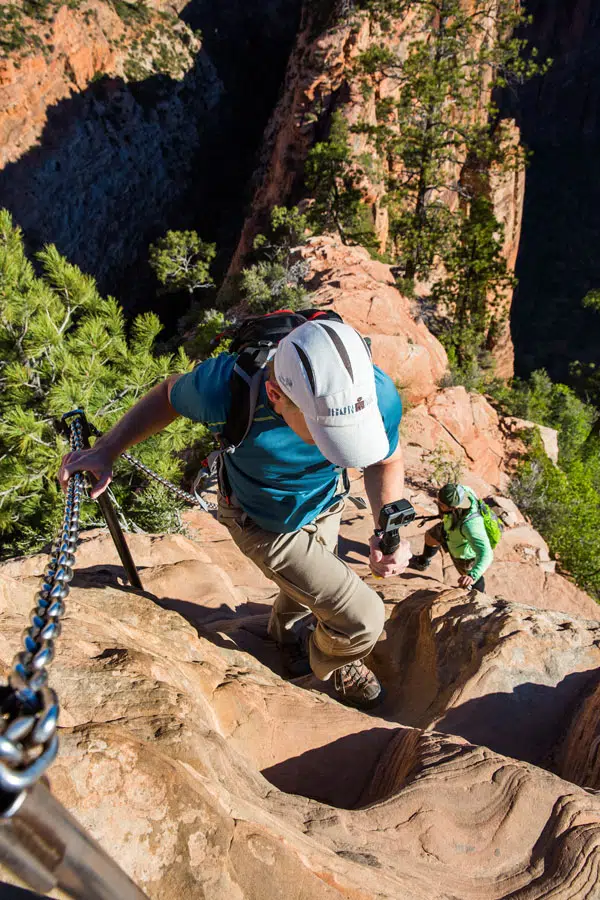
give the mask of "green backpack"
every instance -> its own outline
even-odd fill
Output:
[[[462,532],[462,525],[467,521],[474,516],[479,515],[483,517],[485,528],[492,550],[494,550],[499,543],[503,533],[504,526],[498,515],[493,511],[485,500],[478,499],[478,510],[466,518],[461,525],[461,534]]]

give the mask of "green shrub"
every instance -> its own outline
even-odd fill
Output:
[[[288,266],[278,261],[262,261],[243,270],[240,285],[240,291],[250,313],[255,314],[264,314],[280,308],[298,309],[307,305],[309,296],[303,282],[308,267],[304,263]]]
[[[148,8],[144,0],[139,0],[139,2],[127,2],[127,0],[112,0],[112,4],[116,12],[124,23],[130,25],[149,22],[150,14]]]
[[[296,249],[305,242],[309,233],[307,219],[296,207],[288,208],[275,206],[271,211],[269,228],[265,234],[259,234],[254,241],[253,262],[242,271],[239,281],[239,292],[249,312],[253,314],[264,314],[280,308],[297,309],[310,304],[310,295],[304,284],[310,269],[308,263],[297,257]]]
[[[93,279],[68,262],[50,245],[37,255],[42,274],[37,275],[26,257],[20,230],[14,226],[7,211],[1,211],[0,218],[0,543],[3,554],[39,548],[53,537],[63,511],[56,473],[67,444],[54,428],[54,422],[72,408],[82,407],[99,430],[106,431],[148,390],[174,372],[185,372],[191,365],[183,350],[174,355],[155,355],[154,343],[162,327],[156,315],[149,313],[136,317],[128,331],[122,311],[114,299],[99,296]],[[118,463],[112,489],[127,525],[162,530],[173,526],[172,503],[158,507],[156,491],[124,461]],[[139,445],[135,452],[141,460],[167,478],[176,482],[183,468],[177,452],[208,439],[204,427],[179,418],[167,430]],[[86,500],[82,509],[83,525],[99,522],[96,504]]]
[[[371,211],[364,201],[362,183],[365,173],[353,156],[350,148],[348,126],[341,113],[337,110],[332,117],[329,136],[326,141],[317,143],[309,153],[305,168],[306,184],[313,201],[308,213],[309,222],[319,233],[326,232],[337,233],[345,244],[360,244],[370,249],[378,249],[378,242],[374,230]]]
[[[463,460],[455,453],[450,448],[447,443],[442,443],[433,450],[426,453],[423,459],[428,468],[428,480],[432,485],[438,489],[447,483],[460,483],[464,473],[464,467]]]
[[[592,453],[570,461],[565,469],[554,466],[545,453],[538,438],[511,484],[511,495],[523,512],[529,516],[533,524],[545,538],[552,552],[558,560],[562,571],[572,576],[580,587],[600,600],[600,507],[598,496],[600,485],[600,464],[597,445]]]
[[[559,436],[560,464],[564,467],[574,460],[580,459],[582,454],[587,454],[587,439],[598,414],[594,406],[581,400],[572,389],[565,385],[553,383],[546,370],[539,370],[532,373],[528,381],[516,379],[507,384],[500,382],[488,386],[488,390],[495,404],[503,414],[525,419],[557,429]]]
[[[221,340],[216,350],[212,350],[211,343],[217,336],[225,331],[230,324],[223,312],[214,309],[202,310],[196,309],[190,311],[189,317],[184,317],[179,324],[179,330],[184,331],[189,328],[194,330],[194,336],[185,341],[186,351],[194,360],[202,360],[226,351],[229,343],[227,339]]]
[[[527,436],[528,452],[511,484],[511,495],[547,541],[552,552],[558,559],[562,570],[572,576],[580,587],[600,599],[600,566],[598,562],[600,550],[600,447],[592,429],[599,412],[592,406],[584,402],[568,386],[553,383],[545,371],[541,370],[533,373],[528,381],[515,380],[509,385],[495,384],[492,396],[501,412],[558,429],[559,465],[555,466],[547,457],[537,431]]]
[[[0,6],[0,47],[6,54],[25,48],[27,45],[29,30],[21,21],[22,11],[11,3],[4,6]]]
[[[210,273],[210,266],[216,254],[216,246],[212,243],[204,242],[195,231],[168,231],[165,235],[150,246],[149,261],[161,286],[164,293],[174,293],[185,290],[192,294],[197,290],[215,286]]]

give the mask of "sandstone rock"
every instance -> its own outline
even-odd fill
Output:
[[[379,153],[370,135],[352,132],[352,126],[362,123],[375,127],[379,126],[376,110],[381,101],[398,99],[402,80],[380,73],[366,81],[364,73],[358,76],[354,65],[357,55],[371,47],[385,47],[401,59],[406,57],[409,43],[415,39],[411,32],[415,10],[408,7],[399,18],[390,17],[384,30],[370,15],[342,17],[336,25],[319,18],[311,5],[306,2],[299,35],[290,59],[281,98],[265,133],[261,162],[254,178],[256,189],[228,275],[231,280],[240,272],[255,236],[267,225],[272,206],[288,203],[303,178],[305,162],[312,145],[326,135],[331,114],[334,110],[342,114],[350,127],[349,145],[363,172],[360,185],[364,202],[382,253],[388,249],[389,217],[386,201],[386,180],[391,174],[402,181],[402,164],[397,160],[393,163]],[[514,164],[506,168],[493,165],[483,174],[479,165],[473,174],[468,156],[448,162],[447,182],[466,185],[469,180],[477,180],[476,190],[489,196],[496,216],[503,227],[504,241],[503,252],[511,274],[514,270],[519,243],[524,197],[525,169],[520,148],[520,132],[514,120],[505,120],[498,125],[496,137],[506,156]],[[510,331],[509,316],[513,290],[508,288],[498,304],[498,297],[490,298],[491,320],[488,343],[500,377],[511,377],[514,369],[514,352]],[[448,189],[438,191],[439,200],[455,211],[461,202],[457,191]],[[490,87],[482,84],[481,114],[486,121]],[[393,369],[395,352],[386,340],[387,348],[381,351]],[[373,161],[373,166],[363,167],[365,155]],[[431,283],[423,285],[425,296],[431,293]],[[373,297],[375,309],[386,308]],[[401,359],[406,357],[406,347],[400,347]],[[491,34],[496,25],[490,20]]]
[[[520,431],[526,431],[536,429],[538,430],[546,453],[551,461],[556,465],[558,464],[559,449],[558,444],[558,432],[554,429],[526,420],[515,417],[503,417],[503,424],[512,434],[516,434]]]
[[[503,253],[509,272],[514,273],[520,243],[525,193],[526,170],[521,145],[521,133],[515,121],[510,118],[501,122],[498,138],[503,154],[514,163],[510,166],[491,165],[489,175],[489,192],[496,218],[503,228]],[[511,335],[510,318],[514,289],[510,287],[504,291],[504,296],[498,306],[498,297],[493,300],[494,317],[497,323],[498,333],[494,338],[491,350],[496,363],[495,374],[501,378],[511,378],[514,373],[514,348]]]
[[[506,527],[511,528],[525,523],[525,519],[521,512],[513,501],[500,495],[492,495],[490,498],[495,512],[497,513]]]
[[[315,125],[324,109],[330,109],[341,86],[346,83],[349,68],[358,54],[368,47],[369,22],[364,20],[356,30],[351,20],[322,35],[318,8],[304,4],[302,19],[297,39],[289,61],[281,97],[265,132],[259,168],[254,177],[256,188],[249,215],[245,221],[240,239],[228,271],[229,276],[235,276],[242,268],[244,258],[251,248],[255,236],[267,222],[272,206],[285,203],[296,178],[303,173],[306,157],[315,136]]]
[[[48,21],[27,18],[17,3],[27,30],[28,48],[0,60],[0,204],[9,210],[34,249],[53,242],[67,259],[98,279],[101,291],[120,282],[126,307],[132,308],[131,291],[124,287],[123,274],[137,266],[137,255],[147,258],[149,236],[164,233],[169,223],[168,216],[189,188],[190,171],[200,149],[207,145],[210,114],[224,92],[214,67],[195,36],[182,21],[174,22],[173,15],[183,4],[156,0],[147,22],[130,16],[126,25],[111,2],[88,0],[84,3],[58,4],[46,7]],[[155,74],[166,67],[170,73],[162,78]]]
[[[469,393],[462,387],[452,387],[440,391],[430,400],[408,411],[403,420],[402,431],[408,467],[413,471],[423,473],[428,480],[441,485],[445,481],[460,480],[466,472],[479,479],[479,485],[471,485],[482,496],[491,493],[493,488],[503,490],[508,482],[506,461],[512,455],[500,427],[498,414],[482,395]]]
[[[62,698],[61,753],[50,774],[53,791],[154,900],[209,897],[215,900],[273,900],[294,894],[299,900],[330,900],[342,896],[359,900],[452,900],[556,898],[570,900],[593,894],[600,855],[600,800],[551,774],[454,737],[432,734],[344,708],[321,694],[284,683],[249,655],[222,645],[218,633],[204,640],[176,613],[159,608],[153,598],[107,583],[75,585],[68,599],[68,611],[50,679]],[[0,608],[3,617],[0,656],[5,668],[17,645],[32,602],[34,562],[26,561],[0,568]],[[483,597],[480,610],[461,591],[452,608],[456,618],[466,603],[464,649],[480,614],[489,639],[501,633],[503,619]],[[206,548],[180,541],[152,541],[152,566],[177,569],[186,559],[199,563]],[[563,632],[558,667],[570,652],[576,669],[588,647],[589,622]],[[90,561],[103,553],[96,535],[82,547]],[[528,629],[525,645],[537,640]],[[460,668],[459,653],[448,664]]]
[[[438,383],[447,368],[447,358],[444,349],[421,321],[415,321],[409,300],[397,290],[389,266],[372,260],[364,248],[344,246],[339,239],[328,237],[312,238],[298,253],[310,264],[309,284],[312,290],[312,302],[335,310],[352,326],[371,338],[374,361],[395,380],[402,394],[410,404],[434,395]]]
[[[494,553],[494,562],[485,574],[486,590],[490,596],[500,597],[515,603],[523,603],[541,610],[550,610],[597,621],[600,617],[600,608],[592,598],[567,579],[556,573],[545,540],[529,525],[522,520],[519,525],[505,528],[502,538]],[[420,574],[410,569],[400,579],[395,579],[390,603],[402,602],[416,590],[458,586],[458,574],[449,556],[439,551],[426,573]],[[349,563],[358,567],[361,574],[367,577],[368,540],[373,528],[370,513],[355,510],[348,505],[342,520],[340,546],[343,557]],[[435,515],[436,508],[431,494],[421,490],[421,484],[429,485],[420,472],[407,467],[407,495],[419,515]],[[422,552],[425,531],[435,523],[422,523],[417,521],[402,531],[415,554]],[[365,491],[358,482],[352,489],[361,496]],[[465,477],[463,481],[473,483],[474,479]],[[392,589],[386,581],[386,593]],[[480,496],[488,495],[480,490]]]
[[[19,58],[16,52],[0,62],[0,168],[22,156],[39,138],[47,119],[47,109],[75,91],[83,90],[98,74],[123,75],[134,40],[143,36],[124,23],[111,4],[90,0],[84,11],[64,5],[59,7],[51,22],[42,24],[22,13],[23,25],[28,31],[30,48],[34,47],[32,36],[36,32],[41,48]],[[182,68],[179,77],[192,66],[193,58],[190,51],[198,51],[200,44],[192,35],[175,48]],[[167,5],[158,0],[152,5],[161,12]],[[151,47],[145,52],[151,56]]]
[[[564,741],[557,751],[554,771],[570,781],[590,790],[600,791],[600,719],[599,715],[600,699],[600,684],[597,671],[591,682],[592,686],[572,720],[566,727]]]
[[[546,762],[557,743],[566,717],[574,711],[581,695],[591,683],[600,664],[600,623],[564,615],[460,590],[440,591],[418,591],[395,607],[386,628],[386,640],[378,644],[370,659],[389,689],[385,713],[404,724],[457,734],[502,753],[539,764]]]

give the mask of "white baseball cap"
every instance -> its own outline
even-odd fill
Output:
[[[315,443],[327,460],[340,467],[363,468],[383,460],[389,453],[389,442],[378,405],[374,371],[369,348],[362,336],[349,325],[331,320],[316,320],[304,323],[280,341],[274,358],[275,376],[282,390],[302,412]]]

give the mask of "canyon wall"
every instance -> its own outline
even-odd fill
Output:
[[[72,261],[97,278],[101,290],[117,292],[128,311],[149,308],[155,289],[146,262],[148,243],[170,227],[198,227],[204,239],[231,243],[243,217],[245,181],[252,169],[256,147],[274,103],[297,23],[299,0],[220,4],[218,10],[200,0],[176,6],[158,0],[150,6],[89,0],[78,5],[50,5],[41,21],[20,13],[13,27],[25,28],[26,44],[6,52],[0,63],[0,205],[9,208],[33,249],[52,241]]]
[[[255,194],[229,272],[230,277],[237,274],[251,248],[254,236],[266,227],[271,208],[276,204],[296,202],[304,196],[303,175],[308,152],[315,142],[326,138],[332,113],[340,109],[350,126],[362,122],[375,127],[378,123],[376,112],[379,101],[397,95],[398,85],[391,77],[370,78],[370,90],[366,92],[354,69],[360,53],[382,43],[402,55],[407,47],[407,28],[412,12],[384,33],[368,15],[341,15],[337,4],[329,16],[319,15],[314,4],[305,1],[300,32],[289,63],[282,95],[265,134],[261,163],[254,176]],[[509,172],[501,172],[493,165],[484,173],[477,174],[493,204],[495,214],[504,228],[503,252],[512,273],[519,244],[525,181],[524,164],[519,164]],[[385,250],[388,234],[388,210],[385,203],[385,168],[368,136],[349,132],[352,154],[363,162],[368,156],[371,161],[367,167],[371,173],[363,182],[365,202],[370,208],[373,224],[381,249]],[[502,378],[513,374],[513,351],[510,330],[512,289],[508,289],[494,314],[495,322],[489,348],[496,361],[496,372]],[[519,147],[519,130],[513,121],[507,120],[500,131],[503,142],[515,149]],[[457,182],[466,182],[470,176],[467,159],[452,173]],[[457,206],[457,197],[448,193],[447,204]],[[417,289],[426,295],[429,287],[424,284]]]
[[[552,57],[553,63],[547,74],[507,93],[503,100],[503,110],[517,118],[525,143],[532,153],[528,171],[521,245],[516,269],[519,282],[513,312],[513,333],[519,374],[544,366],[556,380],[568,379],[570,362],[578,360],[600,363],[600,352],[597,338],[598,318],[589,310],[582,309],[581,300],[589,290],[600,288],[600,259],[597,249],[600,238],[600,181],[597,162],[600,149],[600,7],[592,0],[532,0],[526,5],[534,20],[525,33],[542,57]]]
[[[216,71],[193,32],[171,14],[167,21],[155,9],[147,20],[125,24],[111,5],[96,1],[74,10],[62,5],[47,23],[32,22],[30,27],[43,43],[20,56],[14,52],[2,62],[0,78],[0,130],[4,165],[0,174],[0,205],[8,208],[34,248],[52,241],[68,259],[96,277],[102,290],[114,287],[116,275],[136,265],[138,255],[161,228],[188,185],[191,166],[210,112],[220,100],[222,88]]]
[[[300,900],[578,900],[598,897],[597,872],[600,861],[600,776],[596,759],[600,658],[598,606],[553,569],[545,544],[510,502],[501,497],[508,523],[488,579],[489,595],[457,589],[455,568],[440,553],[429,571],[376,581],[366,566],[372,515],[348,505],[343,516],[338,554],[384,599],[386,628],[368,661],[388,689],[384,705],[369,714],[350,709],[335,700],[331,684],[309,676],[285,682],[278,651],[266,631],[277,588],[237,549],[226,528],[200,509],[187,512],[188,536],[131,534],[127,538],[145,590],[127,588],[117,552],[106,529],[84,532],[49,681],[60,697],[60,754],[49,772],[51,791],[153,900],[279,900],[292,896]],[[428,449],[447,441],[463,456],[466,483],[497,492],[510,466],[510,446],[498,417],[483,397],[454,387],[416,406],[405,418],[401,435],[407,458],[407,494],[421,515],[433,513]],[[33,598],[48,564],[46,554],[38,554],[0,564],[0,669],[6,674],[28,621]],[[424,533],[416,521],[404,531],[414,553],[422,550]],[[323,268],[323,289],[338,289]],[[352,494],[365,493],[357,472]],[[14,879],[0,863],[0,880]]]

